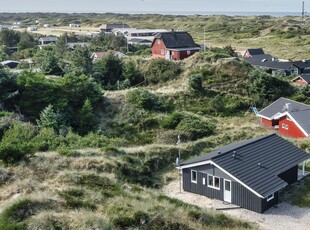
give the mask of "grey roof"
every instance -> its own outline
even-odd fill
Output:
[[[254,57],[248,58],[245,59],[245,61],[249,63],[253,66],[263,67],[266,68],[278,70],[289,70],[294,67],[293,63],[291,62],[286,62],[274,61],[267,59],[264,60],[260,58],[255,58],[255,55]]]
[[[270,119],[275,115],[278,113],[282,113],[286,111],[283,109],[286,103],[291,103],[292,108],[292,112],[294,111],[305,110],[310,109],[310,105],[308,105],[298,102],[285,98],[282,97],[277,100],[259,112],[258,115],[266,117]]]
[[[301,69],[309,68],[310,66],[310,61],[287,61],[289,62],[282,61],[272,60],[273,57],[271,55],[267,54],[263,54],[261,55],[256,55],[245,59],[245,61],[249,63],[254,66],[264,67],[267,68],[271,69],[288,70],[292,69],[294,67]]]
[[[184,31],[173,31],[169,32],[162,32],[155,35],[155,38],[161,38],[163,41],[167,49],[168,48],[187,48],[200,47],[194,41],[192,37],[188,32]],[[155,40],[156,39],[154,39],[153,44]]]
[[[38,40],[40,41],[49,42],[53,42],[57,41],[57,37],[42,37]]]
[[[308,154],[291,143],[276,135],[276,134],[266,136],[243,141],[224,146],[208,154],[183,163],[182,166],[207,160],[210,160],[218,165],[230,174],[265,198],[266,197],[271,194],[286,186],[287,182],[278,177],[279,174],[310,158],[310,155]],[[221,151],[220,155],[217,151]]]
[[[249,48],[251,49],[247,49],[248,53],[253,56],[256,55],[260,55],[265,54],[262,48]]]
[[[128,42],[135,43],[143,43],[141,44],[146,43],[152,43],[152,41],[150,40],[138,38],[133,38],[129,40],[128,41]]]
[[[290,114],[294,119],[304,130],[308,134],[310,134],[310,108],[305,110],[294,111],[290,112]]]
[[[295,67],[296,65],[296,67],[301,69],[308,68],[310,67],[310,60],[304,60],[300,61],[294,61],[292,62]]]
[[[262,62],[262,60],[272,60],[273,56],[269,54],[258,54],[260,55],[255,55],[248,58],[246,58],[246,61],[250,63],[253,62],[253,63],[258,62]]]
[[[226,145],[214,150],[211,152],[205,155],[200,156],[189,160],[183,163],[180,164],[182,165],[186,165],[196,163],[203,161],[211,160],[214,157],[220,154],[222,154],[231,151],[240,147],[247,144],[260,139],[264,137],[260,137],[260,138],[245,140],[237,142],[236,142]]]
[[[301,75],[302,78],[308,83],[310,83],[310,75]]]

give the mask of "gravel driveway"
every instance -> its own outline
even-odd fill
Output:
[[[283,202],[273,207],[268,210],[263,214],[256,213],[242,208],[222,211],[223,212],[234,217],[251,222],[257,223],[262,229],[275,230],[310,230],[310,208],[302,208]],[[174,181],[166,185],[163,189],[163,193],[168,196],[182,200],[184,202],[196,205],[200,207],[207,208],[214,208],[214,207],[218,201],[213,200],[204,196],[202,196],[182,191],[182,193],[180,193],[178,181]]]

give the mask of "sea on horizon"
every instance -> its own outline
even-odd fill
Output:
[[[241,12],[235,11],[98,11],[94,12],[78,11],[56,11],[55,13],[99,13],[97,14],[113,13],[118,14],[116,13],[123,14],[153,14],[172,15],[176,15],[174,16],[181,15],[189,16],[194,15],[216,15],[237,16],[271,16],[275,17],[296,16],[301,16],[301,12],[245,12],[239,11]],[[1,12],[0,10],[0,13],[41,13],[39,12],[27,12],[29,11],[21,12]],[[53,13],[51,12],[43,12],[46,13]],[[308,16],[310,15],[306,15],[304,16]]]
[[[174,15],[188,15],[186,16],[195,15],[217,15],[236,16],[266,16],[264,15],[276,17],[293,16],[301,16],[301,12],[250,12],[224,11],[120,11],[118,12],[112,12],[110,13],[115,13],[136,14],[153,14]]]

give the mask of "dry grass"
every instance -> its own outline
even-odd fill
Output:
[[[20,212],[28,215],[19,217],[27,229],[111,229],[114,223],[120,224],[139,225],[151,221],[156,225],[177,226],[181,225],[191,229],[205,229],[206,225],[195,221],[188,213],[192,209],[198,213],[202,211],[194,207],[178,206],[166,200],[159,200],[160,191],[145,188],[123,182],[119,185],[114,172],[122,158],[110,155],[97,149],[88,149],[84,151],[79,149],[79,155],[72,157],[60,156],[54,152],[45,153],[39,152],[32,161],[8,168],[2,169],[3,175],[11,175],[0,188],[0,213],[3,209],[6,215],[12,215],[15,209],[21,208]],[[141,151],[145,152],[151,151],[164,151],[169,146],[163,145],[158,146],[154,145],[133,149],[125,149],[127,153]],[[234,230],[244,225],[230,220]],[[217,229],[217,224],[211,224],[213,216],[210,220],[210,229]],[[215,215],[211,211],[201,210],[211,216]],[[180,216],[185,216],[177,224],[175,220]],[[165,180],[169,180],[172,175],[166,174]],[[0,214],[0,227],[2,223]],[[106,170],[108,164],[110,169]]]
[[[99,32],[99,30],[98,28],[86,26],[78,27],[61,26],[57,26],[55,27],[47,28],[39,27],[37,31],[28,31],[29,33],[40,34],[46,36],[60,36],[65,33],[71,34],[84,35],[94,32]],[[23,31],[26,29],[18,29],[18,31]]]

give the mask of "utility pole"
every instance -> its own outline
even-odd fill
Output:
[[[124,26],[124,22],[122,22],[123,28],[123,35],[124,35],[126,39],[126,43],[127,55],[129,51],[128,38],[128,36],[127,38],[125,34],[124,31],[125,33]]]
[[[302,5],[302,21],[304,21],[305,13],[305,5],[303,0]]]
[[[180,135],[178,135],[178,140],[176,144],[178,145],[178,156],[176,164],[179,166],[179,179],[180,191],[181,194],[182,190],[182,184],[181,180],[182,174],[181,166],[180,165],[181,161],[180,158],[181,160],[181,155],[180,146],[181,142]]]
[[[204,27],[204,44],[203,42],[204,46],[204,53],[206,51],[206,47],[205,38],[205,24]]]

